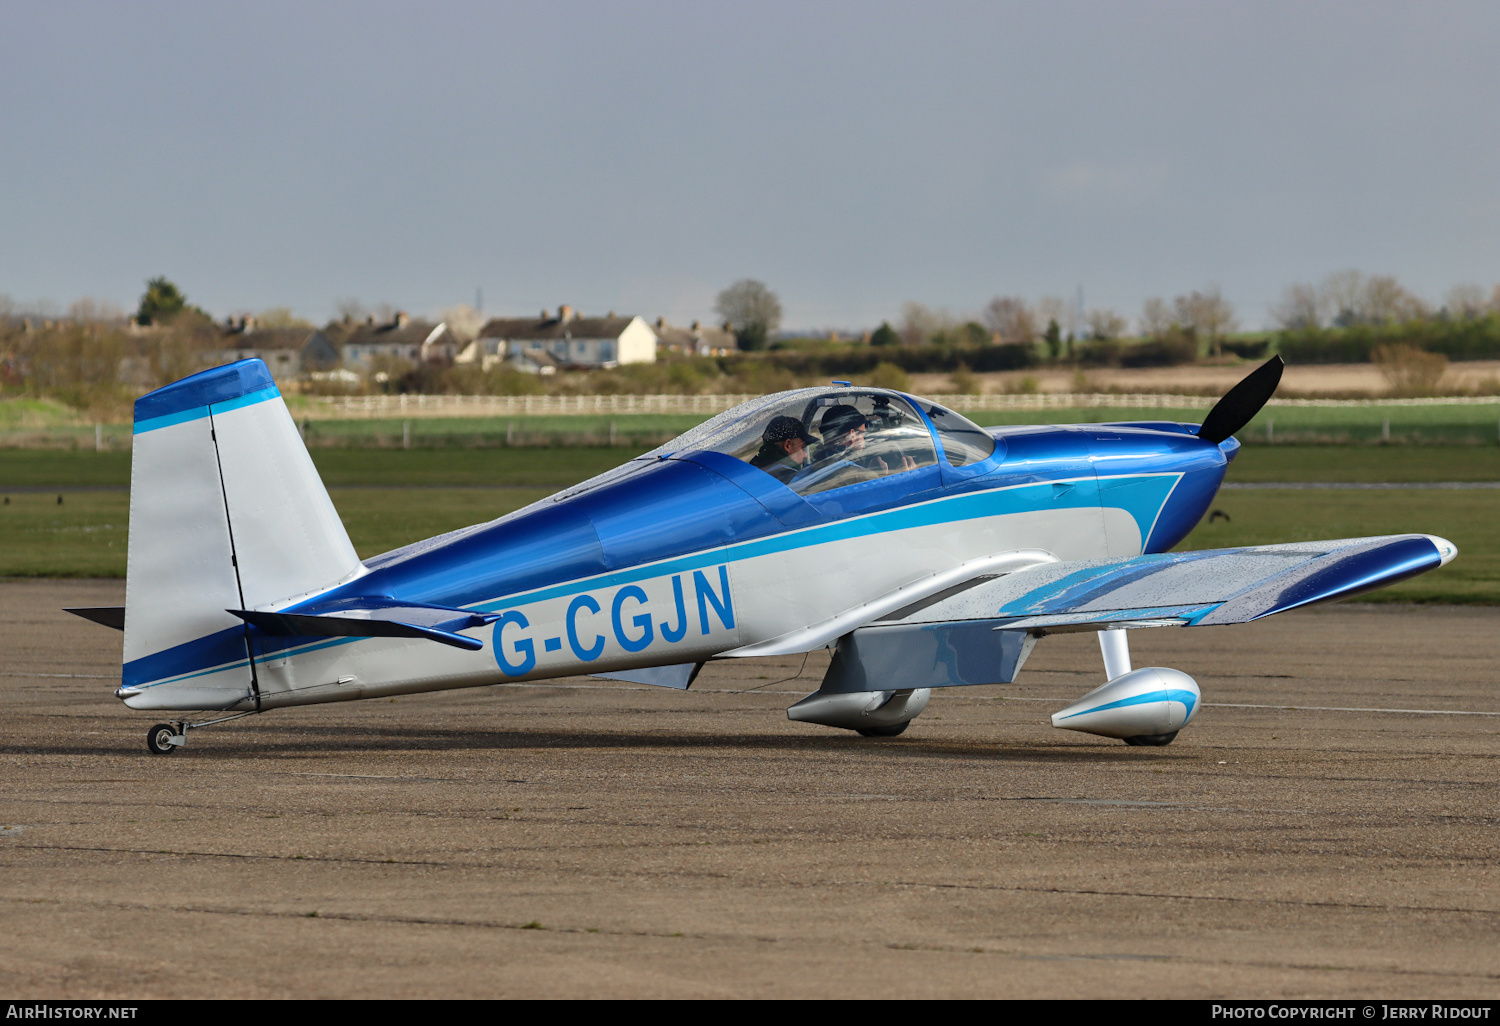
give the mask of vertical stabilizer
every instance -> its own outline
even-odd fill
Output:
[[[328,587],[359,572],[360,563],[265,363],[255,358],[201,372],[146,395],[136,402],[127,580],[124,684],[127,691],[166,683],[181,701],[181,687],[203,691],[201,708],[229,707],[250,694],[253,680],[246,658],[245,625],[225,610],[261,607]],[[166,694],[126,698],[135,707],[166,707]]]

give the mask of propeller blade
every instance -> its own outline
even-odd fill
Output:
[[[1226,393],[1207,415],[1198,432],[1199,437],[1214,444],[1222,442],[1246,425],[1260,410],[1273,395],[1279,383],[1285,364],[1278,354],[1249,374]]]

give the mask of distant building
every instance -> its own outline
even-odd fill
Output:
[[[701,356],[722,355],[737,349],[737,341],[732,331],[726,326],[704,326],[697,320],[692,321],[690,326],[685,328],[668,324],[663,317],[658,317],[654,329],[662,345],[672,352]]]
[[[203,362],[216,365],[257,357],[265,362],[275,380],[284,382],[295,378],[308,371],[323,370],[337,365],[340,358],[338,350],[323,333],[306,327],[260,328],[253,317],[247,316],[236,320],[231,318],[225,322],[223,340],[225,348],[204,353]]]
[[[570,306],[562,305],[554,317],[545,311],[536,319],[497,318],[486,323],[475,340],[457,354],[454,361],[460,364],[477,364],[486,370],[506,361],[521,370],[533,373],[548,373],[560,368],[606,368],[625,364],[655,362],[659,338],[649,325],[639,316],[619,316],[611,312],[603,317],[582,317]]]
[[[376,360],[381,357],[405,360],[413,364],[447,365],[452,363],[460,347],[446,324],[411,319],[405,312],[398,312],[389,323],[376,323],[373,316],[363,322],[350,325],[334,324],[325,329],[329,334],[339,336],[337,345],[344,367],[361,374],[368,374]]]

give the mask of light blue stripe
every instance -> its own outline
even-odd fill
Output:
[[[1100,498],[1097,479],[1089,477],[971,492],[830,524],[813,527],[587,578],[576,579],[529,592],[473,603],[465,608],[483,612],[500,611],[551,599],[698,569],[840,541],[944,523],[1052,509],[1097,507]],[[1131,488],[1129,505],[1121,504],[1143,527],[1149,528],[1158,508],[1147,508],[1150,491]],[[286,649],[257,659],[257,663],[308,653],[333,646],[377,639],[349,638]],[[1105,480],[1155,483],[1162,502],[1181,475],[1127,475]],[[246,664],[245,660],[156,682],[172,683]],[[1064,497],[1054,497],[1051,490],[1056,483],[1074,483],[1078,485]],[[234,403],[216,404],[215,411],[233,407]],[[257,392],[242,399],[262,401]]]
[[[221,413],[250,406],[280,397],[279,391],[274,385],[233,399],[210,406],[195,407],[168,415],[137,422],[134,426],[135,435],[208,417],[210,412]]]
[[[1197,699],[1192,692],[1182,689],[1167,689],[1147,693],[1090,708],[1061,718],[1066,719],[1107,710],[1160,701],[1177,702],[1185,706],[1187,718],[1191,717]]]
[[[151,431],[207,417],[210,411],[208,406],[203,406],[184,410],[164,416],[136,422],[132,433],[138,435]]]

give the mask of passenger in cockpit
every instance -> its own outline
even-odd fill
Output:
[[[814,441],[797,418],[789,416],[779,416],[772,419],[765,428],[760,450],[750,461],[751,465],[767,472],[784,484],[790,481],[806,464],[810,457],[810,446]]]

